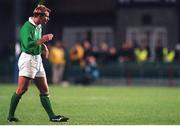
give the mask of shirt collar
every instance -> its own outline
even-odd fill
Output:
[[[41,28],[41,24],[37,25],[36,25],[32,19],[32,17],[29,17],[29,22],[35,26],[39,28]]]

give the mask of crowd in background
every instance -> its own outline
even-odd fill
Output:
[[[54,45],[49,45],[50,50],[55,48],[56,47],[62,50],[64,57],[65,58],[65,55],[69,57],[71,62],[74,64],[78,64],[82,66],[84,65],[86,60],[89,56],[93,56],[97,61],[99,63],[106,64],[104,63],[119,62],[135,61],[139,62],[154,61],[165,62],[169,62],[180,61],[180,54],[179,56],[180,49],[180,45],[178,44],[173,48],[165,47],[164,48],[161,42],[157,42],[156,47],[155,45],[154,54],[156,54],[152,56],[152,54],[151,50],[149,46],[145,40],[142,40],[139,44],[135,43],[135,44],[130,40],[128,40],[118,47],[110,47],[106,41],[102,42],[97,46],[93,46],[90,41],[86,40],[85,39],[82,43],[80,42],[75,42],[70,49],[65,47],[63,42],[59,40],[57,40]],[[60,62],[65,63],[65,59],[63,59],[62,58]]]
[[[150,48],[145,40],[142,40],[142,41],[138,43],[140,44],[134,43],[130,40],[128,40],[122,44],[119,48],[117,47],[111,47],[106,43],[108,42],[102,42],[97,46],[93,46],[90,41],[86,40],[82,42],[75,42],[73,46],[70,48],[65,47],[65,43],[59,40],[56,40],[53,45],[49,45],[50,54],[49,57],[49,61],[52,65],[52,82],[55,84],[61,83],[66,63],[69,62],[73,65],[79,65],[82,69],[84,73],[80,78],[76,78],[73,83],[81,83],[88,84],[96,80],[100,77],[100,72],[98,68],[98,65],[112,63],[137,62],[150,62],[154,61],[163,62],[168,62],[168,63],[176,61],[180,61],[180,45],[178,45],[173,49],[167,48],[169,47],[163,47],[161,42],[157,42],[155,49],[154,48],[155,53],[154,58],[152,58],[152,54]]]

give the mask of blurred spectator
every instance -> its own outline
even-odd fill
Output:
[[[84,59],[85,59],[90,56],[93,56],[94,54],[92,50],[92,45],[91,44],[88,40],[84,40],[86,41],[83,41],[84,55]]]
[[[180,62],[180,44],[176,44],[175,49],[175,59],[173,59],[177,62]]]
[[[106,63],[107,60],[106,60],[108,56],[109,52],[109,47],[107,43],[105,42],[101,42],[99,46],[98,56],[97,59],[102,63]]]
[[[167,48],[163,48],[163,58],[164,62],[168,62],[169,63],[174,61],[175,55],[175,51],[173,49]]]
[[[155,61],[161,61],[162,63],[163,59],[163,47],[161,42],[159,40],[156,44],[155,50],[155,54],[156,58],[155,56]]]
[[[149,45],[147,42],[147,39],[142,39],[140,43],[140,47],[141,45],[145,45],[144,46],[146,49],[148,53],[147,60],[149,60],[151,56],[151,53]]]
[[[92,46],[92,48],[93,56],[97,59],[99,54],[98,50],[99,50],[97,46]]]
[[[119,61],[118,60],[118,56],[117,51],[115,47],[110,47],[109,50],[108,56],[106,60],[106,61],[110,63],[115,62]]]
[[[81,66],[85,65],[84,64],[84,49],[82,45],[78,42],[76,42],[74,46],[70,49],[70,59],[72,63],[77,64]]]
[[[134,61],[135,57],[134,56],[134,45],[132,41],[131,40],[127,40],[126,42],[122,44],[121,48],[118,50],[119,60],[120,62],[133,61]]]
[[[65,51],[61,41],[60,40],[56,40],[58,41],[55,41],[54,47],[53,45],[50,49],[49,58],[49,60],[52,64],[52,80],[53,84],[57,84],[61,83],[63,77],[65,65],[66,62],[65,57]]]
[[[99,77],[100,75],[98,66],[96,62],[96,58],[93,56],[91,56],[87,58],[86,63],[83,70],[83,76],[80,77],[75,79],[75,83],[78,84],[80,84],[87,85],[92,83],[98,79],[99,79]]]
[[[139,47],[135,48],[134,53],[135,53],[136,61],[140,62],[144,62],[148,60],[149,56],[149,51],[148,50],[146,41],[142,40],[139,45]]]

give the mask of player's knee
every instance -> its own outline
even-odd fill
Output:
[[[49,92],[48,88],[44,88],[40,90],[40,94],[48,94]]]
[[[41,90],[40,92],[40,96],[48,96],[49,94],[48,90]]]
[[[25,89],[18,88],[16,91],[17,94],[21,96],[29,89],[27,88],[23,88]]]

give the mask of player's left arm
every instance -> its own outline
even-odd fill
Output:
[[[49,51],[46,45],[43,43],[42,46],[42,50],[43,48],[42,54],[44,58],[48,59],[49,53]]]

